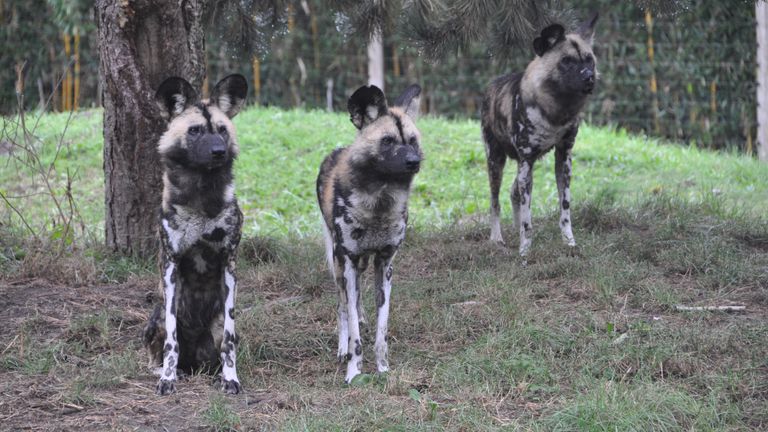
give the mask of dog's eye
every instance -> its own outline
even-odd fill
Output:
[[[188,133],[192,135],[197,135],[201,133],[202,131],[202,127],[198,125],[196,125],[188,128]]]
[[[418,143],[416,137],[414,136],[415,137],[411,137],[408,142],[410,146],[415,147],[416,147]]]
[[[228,132],[226,126],[222,125],[219,125],[218,128],[218,133],[221,135],[226,135]]]
[[[381,141],[381,145],[386,147],[391,146],[395,143],[395,139],[393,137],[389,136],[385,136]]]
[[[585,59],[586,63],[590,65],[594,63],[594,57],[591,55],[587,55]]]
[[[561,59],[560,62],[563,66],[569,66],[573,64],[574,64],[575,60],[574,58],[570,56],[566,56]]]

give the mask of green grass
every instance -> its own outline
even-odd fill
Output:
[[[344,369],[336,364],[335,307],[337,296],[323,258],[313,186],[318,162],[331,148],[349,143],[354,129],[343,114],[251,108],[236,118],[242,151],[237,167],[238,194],[248,219],[240,253],[237,328],[242,341],[238,349],[238,373],[246,392],[234,397],[220,395],[209,376],[196,375],[180,380],[177,397],[157,398],[152,394],[156,378],[146,370],[138,336],[152,306],[144,298],[157,284],[153,262],[112,257],[93,245],[50,260],[42,252],[26,251],[17,234],[0,237],[0,259],[17,263],[7,275],[10,306],[0,322],[6,331],[0,338],[0,382],[4,397],[35,398],[35,406],[75,404],[83,411],[56,417],[64,427],[79,428],[78,418],[108,430],[114,423],[127,429],[320,430],[716,431],[764,430],[768,422],[768,232],[768,167],[736,154],[705,152],[599,128],[583,126],[575,149],[573,221],[578,250],[571,254],[560,241],[551,155],[537,165],[534,198],[535,239],[526,266],[518,259],[508,200],[504,203],[503,231],[509,248],[489,244],[486,222],[487,184],[477,122],[425,118],[420,122],[427,160],[415,183],[408,236],[395,261],[389,340],[391,372],[383,376],[373,374],[373,324],[363,330],[365,376],[348,386],[343,384]],[[81,151],[60,163],[99,176],[100,156],[97,113],[90,113],[69,130],[83,140]],[[745,304],[747,313],[677,312],[674,305]],[[8,414],[12,427],[45,426],[21,408]],[[370,274],[364,277],[364,304],[370,322],[376,322]],[[14,169],[3,169],[3,185],[26,185],[29,180]],[[101,195],[100,180],[80,178],[83,193]],[[100,225],[101,207],[82,212],[90,227]],[[46,116],[40,133],[66,123],[63,116]],[[39,224],[46,224],[35,202],[21,206]],[[32,396],[21,390],[38,389]]]
[[[715,153],[677,145],[661,145],[658,140],[585,125],[580,130],[575,148],[572,193],[574,205],[599,200],[631,205],[649,194],[673,195],[692,203],[707,203],[714,196],[725,213],[735,208],[753,215],[763,214],[768,207],[768,170],[753,158],[730,153]],[[355,131],[346,114],[311,111],[250,108],[235,118],[241,151],[236,167],[238,198],[246,216],[245,233],[274,236],[315,237],[320,233],[314,186],[319,163],[335,147],[348,145],[354,138]],[[423,118],[418,122],[423,138],[422,144],[426,160],[414,182],[410,210],[412,224],[420,230],[447,226],[488,213],[488,188],[479,126],[476,121],[450,121],[440,118]],[[68,124],[69,114],[44,115],[35,133],[44,165],[49,164],[60,141],[63,146],[56,168],[57,190],[62,191],[67,171],[74,177],[73,188],[88,236],[99,239],[103,230],[103,193],[101,111],[76,112]],[[553,156],[549,155],[535,165],[533,209],[535,215],[543,215],[557,207]],[[6,195],[16,196],[42,192],[40,177],[14,163],[2,163],[0,182]],[[35,227],[50,227],[54,218],[49,200],[43,194],[13,201]],[[4,204],[0,218],[19,224]],[[507,167],[504,190],[508,190],[515,168]],[[504,199],[502,213],[507,219],[511,213],[508,199]],[[6,134],[14,138],[12,122],[4,119]],[[60,139],[66,124],[66,134]]]

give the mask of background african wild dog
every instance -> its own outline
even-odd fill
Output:
[[[582,24],[577,32],[566,35],[563,26],[556,24],[546,27],[532,43],[536,56],[523,73],[512,73],[498,77],[488,86],[482,106],[481,122],[486,154],[491,196],[490,224],[492,241],[503,243],[499,220],[500,208],[498,196],[507,157],[517,161],[518,171],[511,192],[515,221],[520,233],[519,254],[526,257],[532,241],[531,198],[534,161],[555,147],[555,172],[561,210],[560,227],[563,240],[570,247],[576,246],[571,227],[570,204],[571,153],[579,124],[579,114],[587,99],[594,89],[597,73],[592,44],[597,13],[592,18]]]
[[[407,219],[407,202],[413,177],[419,170],[422,157],[420,146],[420,134],[414,122],[418,115],[420,89],[419,85],[410,85],[396,100],[393,107],[388,107],[383,92],[375,86],[365,86],[358,89],[349,99],[348,106],[352,122],[359,131],[352,146],[337,149],[323,161],[317,180],[317,196],[324,221],[323,228],[329,266],[339,290],[338,321],[338,358],[340,362],[347,361],[346,383],[362,371],[362,349],[359,325],[363,318],[360,284],[360,275],[367,267],[369,255],[373,255],[377,311],[377,325],[375,347],[377,370],[382,373],[388,370],[386,338],[392,277],[392,260],[405,235]]]
[[[209,99],[200,101],[196,92],[188,82],[181,78],[169,78],[160,85],[156,95],[156,100],[163,114],[170,122],[158,145],[164,170],[160,234],[161,242],[160,260],[162,276],[160,286],[163,292],[165,308],[157,307],[145,329],[144,340],[149,352],[151,366],[162,366],[156,392],[162,395],[173,393],[177,370],[214,372],[221,366],[221,383],[223,392],[236,394],[241,390],[236,371],[236,347],[238,342],[234,322],[234,307],[236,291],[235,268],[236,249],[241,235],[242,215],[234,194],[232,167],[239,150],[232,119],[244,104],[248,82],[240,75],[230,75],[216,84]]]

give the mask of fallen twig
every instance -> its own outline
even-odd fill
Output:
[[[724,311],[728,312],[745,311],[747,306],[735,305],[713,306],[695,306],[675,305],[674,308],[678,311]]]

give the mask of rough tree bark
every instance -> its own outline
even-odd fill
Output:
[[[384,56],[382,32],[381,30],[376,30],[371,36],[367,47],[368,65],[368,84],[377,86],[379,88],[384,92]]]
[[[97,0],[95,8],[98,31],[100,62],[99,83],[103,93],[104,119],[105,239],[108,248],[120,253],[147,257],[157,249],[156,226],[161,196],[161,176],[156,144],[165,127],[154,101],[155,90],[164,79],[171,76],[181,76],[200,89],[205,74],[203,28],[203,0]]]

